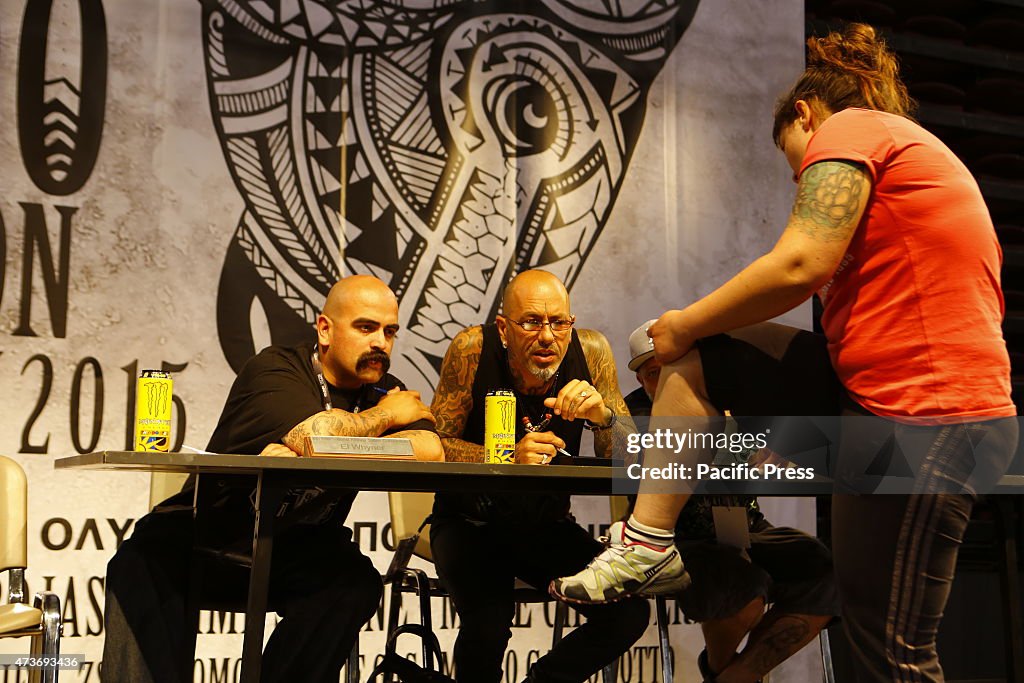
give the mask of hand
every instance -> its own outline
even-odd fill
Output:
[[[648,330],[648,335],[653,341],[656,358],[663,363],[669,363],[683,357],[693,346],[696,340],[691,338],[685,326],[685,313],[680,310],[670,310],[662,315]]]
[[[280,443],[270,443],[261,451],[260,456],[279,457],[300,457],[300,453],[294,451],[287,446]]]
[[[556,397],[544,399],[544,406],[554,409],[554,413],[561,416],[565,420],[585,419],[596,425],[607,425],[611,419],[611,411],[605,404],[602,396],[593,385],[581,380],[571,380],[561,389]]]
[[[389,415],[390,427],[395,428],[409,425],[420,420],[426,420],[435,424],[435,419],[427,406],[421,401],[419,391],[401,391],[396,387],[390,391],[378,402],[377,407],[383,410]]]
[[[552,432],[527,432],[525,436],[517,443],[515,451],[515,462],[521,464],[540,464],[545,465],[549,463],[557,453],[557,448],[564,448],[565,442]]]

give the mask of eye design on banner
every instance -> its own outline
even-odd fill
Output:
[[[266,317],[273,343],[311,343],[311,326],[330,286],[343,274],[370,273],[383,279],[399,295],[403,343],[394,354],[433,385],[448,341],[462,328],[493,317],[508,276],[525,268],[544,267],[571,287],[611,213],[643,124],[648,88],[693,17],[698,0],[669,0],[610,9],[606,3],[558,0],[493,4],[466,0],[428,6],[422,2],[340,3],[315,0],[278,6],[245,0],[218,0],[204,4],[203,30],[210,107],[226,161],[246,205],[226,254],[218,292],[218,331],[224,355],[236,370],[255,352],[253,313]]]

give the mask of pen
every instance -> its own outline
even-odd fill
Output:
[[[564,449],[559,449],[556,446],[555,452],[560,456],[564,456],[567,458],[573,458],[572,454]],[[551,462],[554,458],[549,459],[546,455],[541,463],[542,465],[546,465]]]
[[[378,386],[372,386],[371,388],[375,391],[383,395],[387,395],[389,392],[389,390],[383,388]]]

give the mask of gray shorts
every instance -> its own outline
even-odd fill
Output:
[[[700,622],[731,617],[758,596],[784,613],[826,616],[839,615],[839,599],[834,577],[831,553],[818,539],[793,528],[772,526],[764,522],[750,533],[751,546],[746,552],[749,559],[736,547],[718,544],[715,540],[677,539],[677,545],[693,584],[677,598],[687,622]]]

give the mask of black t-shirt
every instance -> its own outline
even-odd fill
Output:
[[[484,444],[484,400],[487,392],[497,390],[513,391],[516,396],[516,441],[521,440],[527,434],[521,418],[526,417],[533,423],[538,423],[549,410],[542,404],[545,398],[555,396],[564,385],[574,379],[592,382],[584,351],[575,330],[572,331],[570,342],[559,368],[556,380],[547,396],[526,396],[514,390],[514,382],[508,365],[507,350],[503,348],[495,324],[482,325],[483,340],[479,362],[473,381],[471,394],[473,403],[461,438],[469,443]],[[569,494],[474,494],[438,493],[435,497],[435,514],[457,514],[477,521],[526,522],[544,522],[564,518],[569,514],[570,498]],[[565,441],[567,451],[578,456],[583,428],[583,420],[565,421],[559,416],[554,416],[545,430],[553,432]]]
[[[233,383],[220,418],[207,447],[208,451],[225,454],[259,454],[268,444],[277,443],[296,425],[324,409],[321,388],[312,365],[313,346],[288,347],[272,346],[263,350],[245,364]],[[279,521],[288,524],[344,523],[357,491],[301,488],[290,490],[278,512]],[[251,534],[252,492],[244,489],[229,488],[216,495],[210,520],[216,528],[212,536],[221,542],[230,542],[235,534]],[[352,391],[345,391],[328,384],[333,408],[355,413],[375,406],[384,395],[376,389],[406,388],[397,378],[387,373],[378,383]],[[184,491],[158,507],[167,507],[191,502],[191,485],[187,485]],[[417,430],[434,431],[434,425],[425,419],[392,431]]]

